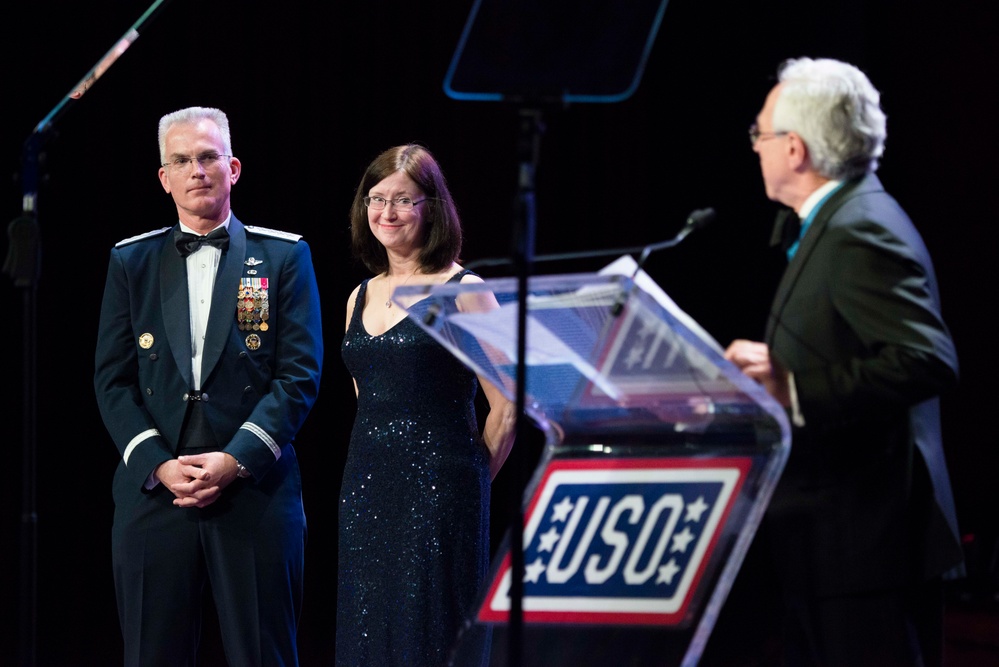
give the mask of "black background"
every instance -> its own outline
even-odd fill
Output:
[[[327,356],[319,400],[298,441],[309,530],[305,607],[300,634],[303,665],[332,663],[336,573],[336,498],[354,407],[352,386],[338,354],[348,294],[366,272],[350,260],[347,215],[354,188],[367,162],[388,146],[418,140],[434,151],[449,178],[466,229],[465,260],[509,254],[518,161],[518,108],[512,105],[451,100],[443,93],[443,79],[472,3],[386,0],[346,3],[173,0],[99,82],[60,119],[46,152],[38,214],[44,256],[38,294],[37,504],[38,508],[38,663],[45,665],[119,664],[121,652],[110,567],[111,477],[118,455],[106,434],[93,398],[93,351],[108,251],[117,240],[175,222],[175,206],[158,184],[156,126],[161,114],[192,104],[226,109],[243,174],[233,193],[233,209],[244,222],[302,233],[312,246],[321,292]],[[782,59],[803,55],[837,57],[861,66],[881,91],[890,134],[879,177],[911,214],[936,261],[945,312],[962,360],[962,387],[944,398],[944,436],[963,533],[987,542],[996,536],[999,448],[990,407],[997,404],[992,338],[996,306],[999,115],[996,4],[961,0],[944,4],[898,0],[845,0],[840,2],[671,0],[638,91],[623,103],[544,108],[537,181],[537,252],[550,253],[641,244],[671,238],[692,209],[713,206],[719,211],[716,223],[649,261],[647,270],[668,293],[724,345],[735,337],[758,338],[781,264],[766,246],[776,205],[767,201],[746,135]],[[20,148],[35,126],[148,7],[145,2],[97,0],[83,3],[40,1],[8,9],[0,31],[4,173],[9,175],[0,200],[10,221],[21,213]],[[0,547],[0,665],[16,659],[22,491],[23,291],[4,276],[0,301],[4,467]],[[496,482],[497,504],[506,500],[512,485],[506,470]],[[595,271],[602,261],[543,270]],[[214,661],[209,615],[205,662]]]

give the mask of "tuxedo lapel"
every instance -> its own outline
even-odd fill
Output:
[[[236,314],[235,306],[246,247],[246,236],[244,227],[233,214],[230,219],[228,227],[230,239],[228,250],[222,254],[214,285],[212,300],[206,334],[202,362],[202,381],[205,382],[218,362],[232,329]]]
[[[782,313],[787,301],[807,263],[820,242],[832,217],[841,206],[858,188],[863,181],[862,179],[846,183],[836,191],[823,203],[801,241],[797,250],[786,268],[777,288],[768,320],[764,339],[769,345],[772,341],[775,326],[782,320]]]
[[[162,314],[170,349],[178,368],[188,387],[193,387],[193,378],[191,364],[192,346],[188,286],[185,259],[180,256],[173,242],[173,233],[166,237],[160,253],[159,279]]]

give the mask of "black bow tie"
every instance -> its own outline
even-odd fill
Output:
[[[229,242],[229,236],[227,230],[223,225],[211,231],[208,235],[198,235],[184,232],[179,229],[175,231],[174,238],[177,249],[179,253],[182,257],[186,257],[197,250],[203,245],[209,245],[217,248],[223,251],[227,249]]]
[[[796,212],[789,208],[781,210],[777,215],[771,239],[771,246],[778,246],[785,252],[798,240],[801,228],[801,222]]]

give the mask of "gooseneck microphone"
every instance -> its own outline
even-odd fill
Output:
[[[649,256],[654,252],[672,247],[683,241],[687,236],[711,223],[716,217],[715,209],[709,207],[692,211],[687,217],[684,225],[672,239],[642,246],[571,252],[558,254],[536,255],[533,259],[534,263],[552,261],[575,260],[611,256],[616,257],[627,254],[641,253],[635,269],[631,277],[632,283]],[[487,258],[466,263],[465,268],[470,270],[487,266],[507,266],[513,263],[511,258]],[[614,316],[621,314],[629,292],[622,292],[615,301],[611,311]],[[429,308],[423,319],[425,324],[433,326],[439,314],[440,306]]]
[[[678,244],[691,233],[708,225],[716,218],[716,211],[712,208],[705,208],[692,211],[688,216],[683,227],[673,239],[659,243],[647,245],[643,249],[635,271],[632,277],[633,279],[637,274],[650,254],[655,251],[668,248]]]
[[[632,284],[631,290],[619,293],[611,309],[612,316],[616,317],[620,315],[623,310],[626,301],[631,291],[635,289],[634,281],[650,254],[656,251],[672,247],[678,244],[690,234],[695,231],[704,227],[713,221],[716,216],[716,211],[712,208],[696,209],[689,214],[682,229],[670,240],[648,245],[642,248],[640,257],[631,276]]]
[[[702,228],[715,219],[716,215],[714,208],[705,208],[692,211],[688,216],[683,227],[677,235],[670,240],[648,245],[608,249],[602,249],[543,255],[536,255],[533,259],[534,263],[553,261],[574,260],[603,257],[616,257],[626,254],[641,253],[638,264],[640,268],[651,253],[663,249],[671,247],[679,243],[687,236],[694,231]],[[503,266],[512,264],[512,260],[508,258],[488,258],[479,260],[474,260],[465,264],[466,270],[488,266]]]

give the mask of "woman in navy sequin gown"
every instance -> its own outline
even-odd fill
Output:
[[[461,225],[444,177],[434,157],[420,145],[405,145],[386,150],[366,168],[351,209],[353,252],[375,275],[355,288],[348,301],[342,357],[354,380],[359,405],[348,450],[340,499],[336,663],[345,667],[445,666],[464,621],[473,615],[480,587],[489,569],[489,484],[508,454],[514,437],[514,408],[492,385],[483,382],[413,322],[389,297],[399,285],[482,280],[456,264],[461,248]],[[473,400],[480,383],[491,408],[479,435]],[[463,310],[496,307],[490,297],[464,295],[455,306]]]

